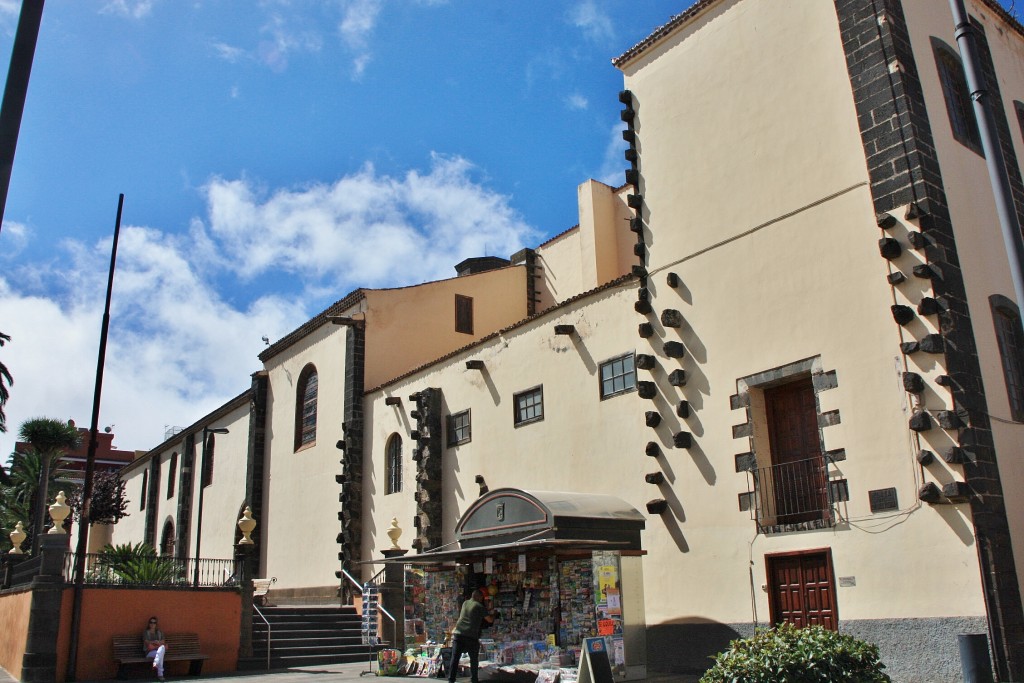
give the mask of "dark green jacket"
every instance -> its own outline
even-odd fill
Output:
[[[486,609],[483,604],[470,598],[464,602],[461,608],[459,618],[454,629],[455,634],[477,639],[479,639],[483,621],[486,616]]]

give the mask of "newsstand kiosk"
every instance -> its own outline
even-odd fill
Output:
[[[444,643],[457,618],[461,603],[475,587],[483,590],[488,607],[498,613],[496,623],[481,634],[481,670],[492,677],[531,680],[572,682],[586,639],[602,638],[615,679],[626,681],[646,678],[646,636],[640,532],[645,526],[645,517],[625,501],[610,495],[503,488],[484,494],[469,507],[456,526],[457,549],[439,549],[386,561],[404,563],[406,646],[422,643],[425,651]]]

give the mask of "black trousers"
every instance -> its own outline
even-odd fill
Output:
[[[452,646],[452,656],[449,664],[448,679],[450,683],[454,683],[458,672],[459,662],[463,653],[468,653],[470,659],[471,679],[471,683],[478,683],[479,647],[479,639],[457,634],[455,634]]]

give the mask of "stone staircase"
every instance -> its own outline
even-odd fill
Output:
[[[264,607],[259,608],[270,624],[271,639],[270,668],[274,669],[367,661],[376,649],[362,644],[360,616],[352,606],[294,606]],[[267,669],[267,624],[255,613],[253,624],[253,658],[239,661],[239,669],[250,670]]]

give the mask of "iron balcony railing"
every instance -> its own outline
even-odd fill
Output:
[[[830,476],[827,459],[820,457],[748,470],[748,501],[752,519],[756,520],[760,530],[791,525],[799,525],[815,527],[830,526],[835,523],[835,503],[845,499],[845,480]]]
[[[130,558],[119,560],[103,554],[87,554],[85,562],[84,583],[88,585],[125,586],[196,587],[223,587],[237,586],[241,568],[239,561],[232,559],[204,559],[169,557]],[[64,565],[64,580],[72,583],[75,561],[75,553],[67,552]]]

